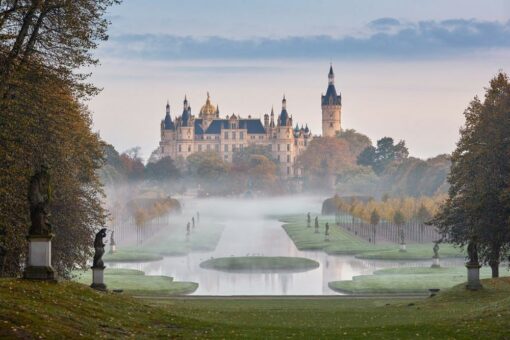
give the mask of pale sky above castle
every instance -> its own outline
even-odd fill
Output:
[[[90,102],[95,128],[120,151],[139,144],[145,157],[158,145],[159,125],[168,98],[174,115],[181,111],[182,97],[187,94],[194,114],[205,103],[207,90],[224,113],[261,117],[279,104],[282,94],[286,93],[288,110],[296,122],[308,123],[313,133],[320,134],[321,126],[320,94],[325,91],[330,60],[335,68],[337,90],[342,92],[342,127],[355,129],[368,135],[373,141],[386,135],[406,140],[412,156],[429,157],[453,150],[463,118],[462,112],[474,95],[483,93],[483,88],[498,70],[510,71],[510,1],[436,0],[417,3],[403,0],[369,1],[349,1],[321,0],[316,1],[220,0],[216,1],[124,0],[123,4],[111,10],[110,41],[102,45],[97,53],[103,64],[94,69],[94,81],[104,88],[103,93]]]

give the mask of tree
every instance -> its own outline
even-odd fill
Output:
[[[211,151],[207,151],[203,152],[198,152],[194,153],[187,158],[187,161],[190,174],[200,181],[212,181],[217,180],[222,177],[228,174],[229,169],[230,165],[222,160],[218,153]]]
[[[335,178],[341,172],[355,166],[355,158],[351,153],[347,141],[334,138],[314,138],[310,143],[306,150],[297,158],[297,165],[304,169],[305,175],[309,177],[316,186],[329,186],[331,183],[331,178]]]
[[[464,113],[466,121],[460,132],[461,136],[456,148],[451,157],[452,166],[448,180],[450,184],[448,198],[432,221],[447,241],[462,246],[471,245],[471,249],[477,249],[477,254],[470,255],[490,265],[493,277],[498,277],[500,260],[508,255],[510,246],[510,198],[509,194],[510,180],[510,84],[507,74],[500,73],[490,81],[483,103],[476,96]]]
[[[349,146],[350,151],[353,156],[356,157],[369,146],[372,146],[372,143],[369,137],[358,132],[353,129],[342,130],[342,131],[338,133],[337,137],[338,139],[346,141]]]
[[[178,178],[180,175],[179,171],[171,158],[167,156],[160,159],[159,161],[151,163],[150,161],[145,168],[145,178],[149,180],[163,181],[171,179]]]
[[[98,171],[103,164],[104,146],[97,135],[91,131],[91,118],[89,112],[76,99],[71,88],[59,78],[47,73],[44,67],[39,68],[34,64],[29,72],[19,72],[15,74],[17,86],[8,106],[0,112],[0,194],[0,226],[4,228],[5,235],[0,237],[0,241],[5,247],[7,252],[3,274],[13,276],[20,274],[27,251],[26,237],[30,221],[27,197],[29,180],[34,171],[44,162],[50,166],[50,170],[53,193],[50,205],[50,221],[56,236],[52,241],[53,265],[60,275],[65,275],[77,266],[85,266],[91,255],[91,246],[95,228],[105,224],[105,212],[102,205],[102,190],[98,175]]]
[[[375,165],[376,155],[376,148],[371,145],[369,146],[368,146],[358,155],[357,160],[357,164],[359,165],[372,167],[372,169]]]
[[[397,210],[394,215],[393,218],[393,222],[397,225],[399,234],[400,244],[403,245],[405,244],[405,233],[403,227],[406,221],[404,216],[402,212],[399,210]]]
[[[121,2],[116,0],[7,0],[0,2],[0,51],[2,55],[2,61],[0,68],[0,97],[4,96],[6,90],[14,84],[12,77],[18,70],[32,68],[32,59],[36,58],[39,62],[37,66],[44,67],[46,72],[66,81],[72,90],[89,94],[97,92],[95,88],[89,85],[83,86],[82,80],[86,78],[86,74],[77,74],[78,69],[97,64],[97,60],[90,51],[97,47],[97,42],[107,39],[106,31],[109,23],[105,16],[107,10],[111,5]]]
[[[370,217],[370,224],[372,225],[373,229],[373,242],[375,245],[376,239],[376,226],[379,224],[380,220],[380,216],[377,211],[378,210],[374,209],[371,214]]]

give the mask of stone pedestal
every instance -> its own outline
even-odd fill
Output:
[[[439,258],[434,257],[433,260],[433,264],[432,262],[431,268],[440,268],[440,265]]]
[[[99,290],[105,291],[107,288],[104,282],[104,271],[105,267],[101,267],[91,267],[92,271],[92,283],[90,287],[94,289]]]
[[[467,284],[466,288],[470,290],[478,290],[482,288],[482,286],[480,282],[479,273],[481,267],[482,266],[476,263],[468,263],[466,264],[467,272]]]
[[[27,265],[23,274],[24,279],[57,281],[57,276],[56,272],[51,265],[51,241],[54,235],[50,234],[51,235],[31,235],[27,236],[29,247]]]
[[[400,244],[400,248],[399,250],[400,252],[404,252],[408,251],[406,249],[406,244]]]

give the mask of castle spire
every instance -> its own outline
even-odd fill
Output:
[[[166,109],[166,114],[170,114],[170,109],[169,100],[167,100]]]
[[[283,95],[282,104],[282,110],[286,110],[286,101],[285,94]]]
[[[334,83],[334,74],[332,66],[332,62],[330,65],[330,68],[328,76],[329,85],[333,85]]]

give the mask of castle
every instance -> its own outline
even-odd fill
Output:
[[[173,159],[180,157],[185,159],[194,152],[209,151],[218,152],[225,161],[232,161],[235,152],[252,145],[259,145],[267,147],[271,152],[272,156],[278,161],[280,174],[284,178],[290,178],[300,176],[302,171],[295,164],[297,157],[306,149],[313,137],[308,126],[293,126],[293,119],[287,111],[285,96],[283,97],[281,111],[276,120],[273,108],[270,114],[264,114],[263,122],[250,116],[246,118],[233,114],[220,119],[219,107],[212,104],[208,92],[206,102],[201,108],[197,118],[191,112],[191,108],[185,96],[182,115],[172,120],[169,103],[166,104],[166,116],[161,122],[161,139],[157,153],[159,158],[169,156]],[[322,132],[324,137],[334,137],[341,129],[341,95],[337,94],[334,84],[334,73],[331,65],[328,76],[328,87],[325,95],[321,95],[322,121]]]

